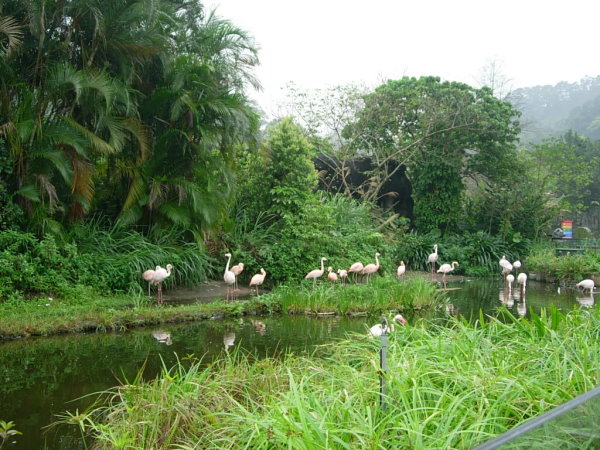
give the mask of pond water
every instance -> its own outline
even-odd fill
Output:
[[[145,363],[144,377],[155,377],[163,363],[170,368],[176,361],[193,355],[207,362],[223,355],[226,349],[240,348],[259,357],[294,352],[308,352],[316,345],[344,337],[349,332],[365,332],[372,319],[362,318],[325,317],[319,318],[279,316],[275,317],[247,317],[241,319],[213,320],[181,325],[166,325],[160,328],[140,328],[121,333],[78,334],[39,338],[32,338],[0,343],[0,420],[12,420],[24,435],[8,440],[4,448],[15,449],[79,449],[84,447],[75,427],[57,427],[44,433],[41,429],[57,419],[55,415],[70,411],[82,410],[94,400],[92,394],[119,384],[121,380],[132,379]],[[554,286],[532,282],[528,284],[523,302],[517,289],[509,297],[500,280],[479,280],[448,284],[448,295],[452,304],[451,311],[469,317],[481,308],[490,315],[503,303],[516,314],[527,314],[526,309],[531,307],[535,310],[553,304],[563,311],[594,302],[570,290],[559,294]]]

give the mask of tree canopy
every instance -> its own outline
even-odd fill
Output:
[[[147,227],[173,225],[185,227],[195,233],[212,229],[222,218],[225,206],[223,199],[230,195],[231,163],[237,144],[253,139],[258,126],[257,114],[243,91],[249,86],[259,87],[252,70],[258,62],[256,46],[249,35],[229,22],[206,12],[200,3],[171,0],[68,1],[6,0],[0,8],[0,69],[3,73],[0,89],[0,143],[12,165],[8,178],[8,189],[28,215],[28,223],[37,230],[60,226],[68,221],[82,218],[97,209],[129,224],[141,224]]]

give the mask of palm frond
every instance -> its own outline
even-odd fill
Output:
[[[22,44],[23,34],[22,30],[23,26],[13,17],[7,16],[5,17],[0,17],[0,36],[4,35],[5,39],[0,39],[0,56],[10,56]]]

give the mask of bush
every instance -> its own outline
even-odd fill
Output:
[[[527,267],[529,271],[542,273],[550,278],[554,278],[563,283],[572,285],[585,278],[589,278],[593,273],[600,273],[600,254],[589,252],[582,255],[578,254],[576,255],[556,256],[554,248],[546,246],[537,246],[527,260]]]
[[[252,222],[243,219],[227,238],[228,247],[240,252],[234,256],[239,259],[248,258],[243,261],[248,268],[248,273],[256,273],[262,266],[268,272],[268,280],[301,280],[309,271],[320,267],[320,257],[328,258],[325,267],[331,266],[336,270],[340,268],[347,268],[356,261],[362,261],[365,265],[374,261],[375,252],[381,253],[381,271],[391,273],[396,269],[392,258],[394,247],[389,240],[376,226],[368,207],[344,196],[318,193],[316,197],[309,198],[295,214],[289,214],[274,222],[268,220]]]
[[[124,292],[142,292],[147,288],[140,274],[145,270],[170,263],[174,266],[173,275],[166,280],[166,285],[192,285],[206,280],[212,272],[212,263],[204,250],[193,243],[184,243],[180,232],[167,232],[156,242],[152,242],[135,231],[115,227],[104,230],[99,222],[93,220],[87,223],[76,225],[67,234],[67,241],[58,244],[51,235],[38,240],[33,234],[12,230],[0,231],[0,300],[17,297],[32,297],[44,294],[61,297],[77,297],[86,291],[83,286],[105,293]]]

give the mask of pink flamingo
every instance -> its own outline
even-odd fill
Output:
[[[435,263],[437,262],[438,258],[438,252],[437,254],[438,247],[436,243],[433,247],[434,248],[434,252],[428,255],[428,263],[431,263],[432,267],[432,277],[435,277]]]
[[[404,261],[401,261],[400,264],[397,269],[397,277],[399,278],[405,273],[406,269],[406,267]]]
[[[355,263],[351,265],[347,272],[349,273],[353,273],[353,278],[355,282],[355,284],[358,284],[357,278],[359,273],[361,273],[364,268],[362,262],[355,262]]]
[[[316,286],[316,279],[322,276],[324,272],[324,263],[327,259],[323,256],[321,259],[321,269],[316,269],[309,272],[304,278],[307,279],[313,279],[313,288],[317,287]]]
[[[512,285],[515,279],[514,275],[510,274],[509,273],[506,277],[506,281],[508,285],[508,288],[509,294],[512,290]]]
[[[337,274],[338,272],[339,277],[341,280],[342,285],[345,285],[346,280],[348,276],[348,271],[347,271],[343,269],[338,269]]]
[[[393,319],[391,324],[385,326],[380,323],[373,326],[369,329],[369,334],[374,337],[380,336],[394,331],[394,322],[398,322],[402,325],[406,325],[406,320],[401,314],[397,314]]]
[[[224,280],[227,285],[226,296],[226,302],[231,298],[233,301],[233,286],[235,282],[235,274],[229,269],[229,265],[231,260],[232,255],[229,253],[223,255],[228,258],[224,274]]]
[[[443,273],[443,277],[444,289],[446,289],[446,274],[450,272],[454,269],[454,267],[459,265],[459,263],[455,261],[454,261],[450,264],[442,264],[438,270],[437,272],[439,272]]]
[[[244,263],[239,263],[239,264],[232,266],[230,270],[234,273],[235,277],[234,290],[239,291],[238,285],[237,278],[242,272],[244,269]]]
[[[249,284],[250,287],[255,286],[256,286],[256,293],[257,297],[259,295],[258,286],[263,284],[264,280],[266,276],[266,272],[262,267],[260,270],[261,274],[255,274],[252,278]]]
[[[379,269],[380,268],[380,264],[378,258],[381,254],[377,252],[375,254],[376,264],[371,263],[364,267],[360,274],[367,275],[367,279],[366,283],[368,284],[369,281],[372,274],[376,273]]]
[[[582,290],[583,294],[587,290],[589,291],[590,295],[592,295],[594,290],[594,286],[595,286],[594,280],[590,279],[585,279],[576,284],[577,288]]]
[[[160,267],[161,266],[156,266],[155,270],[152,269],[147,270],[143,272],[142,276],[145,281],[148,282],[148,296],[150,296],[150,291],[151,285],[153,285],[154,284],[153,279],[155,271],[159,269]]]
[[[336,272],[333,272],[333,268],[332,267],[328,267],[328,280],[332,282],[337,282],[338,280],[338,276]]]
[[[159,266],[157,266],[154,272],[152,279],[152,283],[158,286],[157,302],[161,305],[163,304],[162,283],[166,278],[170,276],[173,267],[171,264],[167,264],[166,269]]]

